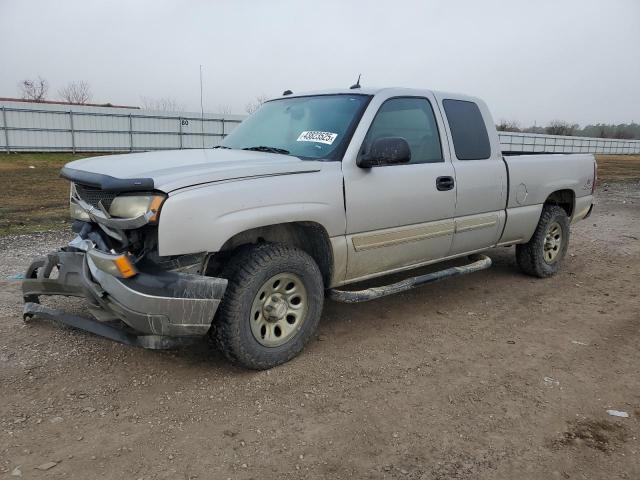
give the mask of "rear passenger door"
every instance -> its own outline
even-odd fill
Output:
[[[496,134],[490,137],[486,125],[493,125],[493,121],[485,104],[479,100],[448,98],[439,98],[439,103],[445,116],[457,186],[455,216],[455,231],[450,255],[476,251],[495,245],[498,241],[504,225],[507,188],[507,173]]]

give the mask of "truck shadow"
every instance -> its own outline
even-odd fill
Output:
[[[521,280],[527,278],[517,269],[514,247],[501,247],[484,252],[492,259],[492,265],[489,269],[464,275],[417,287],[406,292],[395,294],[366,302],[349,304],[332,301],[326,302],[320,326],[321,334],[325,333],[339,325],[343,326],[345,318],[349,323],[358,322],[350,328],[358,329],[362,327],[361,323],[381,318],[390,318],[389,312],[399,311],[400,307],[405,308],[409,305],[418,311],[435,313],[446,310],[452,303],[456,304],[456,297],[461,294],[478,295],[488,294],[492,284],[506,279]],[[357,290],[384,285],[400,281],[409,277],[421,275],[454,266],[459,266],[468,263],[467,258],[462,258],[382,277],[348,286],[348,290]]]
[[[352,338],[360,332],[374,328],[384,335],[385,330],[393,328],[389,320],[400,320],[387,312],[397,311],[400,306],[419,312],[424,311],[435,313],[441,306],[442,298],[449,302],[462,293],[471,291],[484,295],[483,289],[500,279],[508,278],[514,281],[524,278],[517,268],[515,261],[515,251],[512,247],[492,249],[486,253],[492,258],[492,265],[489,269],[427,285],[402,293],[363,303],[347,304],[326,300],[318,331],[314,337],[300,355],[304,358],[305,352],[312,351],[322,354],[322,350],[334,348],[324,341],[318,342],[328,336],[342,335],[346,339]],[[191,346],[169,352],[146,352],[171,356],[193,366],[202,366],[209,369],[214,365],[217,372],[237,375],[239,373],[248,374],[255,373],[229,363],[223,355],[207,337]],[[408,277],[468,263],[467,259],[463,258],[384,277],[368,282],[357,284],[350,288],[359,289],[399,281]],[[277,368],[287,368],[285,365]]]

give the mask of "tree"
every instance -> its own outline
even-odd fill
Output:
[[[640,124],[633,122],[626,124],[606,124],[600,123],[593,125],[588,125],[576,133],[576,134],[580,136],[604,138],[625,139],[640,139]]]
[[[141,108],[147,110],[163,111],[172,112],[184,112],[184,107],[182,104],[178,103],[176,99],[171,97],[164,97],[156,99],[142,96],[141,99]]]
[[[91,100],[92,96],[91,90],[89,84],[84,81],[80,81],[76,82],[71,82],[58,91],[58,95],[65,101],[72,104],[86,104]]]
[[[628,126],[624,124],[621,124],[616,126],[612,136],[616,139],[631,139],[635,138],[633,133]]]
[[[268,97],[264,94],[260,95],[258,95],[255,99],[255,100],[248,102],[245,108],[245,111],[250,115],[252,114],[261,107],[263,103],[265,103],[268,99]]]
[[[534,125],[535,126],[528,127],[521,129],[521,132],[525,133],[544,134],[546,133],[545,128],[540,126]]]
[[[622,139],[640,139],[640,124],[634,122],[619,124],[607,124],[603,123],[589,124],[583,127],[579,125],[557,120],[551,122],[545,127],[535,126],[520,128],[517,122],[502,120],[495,127],[500,131],[519,131],[511,128],[517,125],[521,132],[526,133],[545,134],[599,138]]]
[[[39,76],[38,78],[33,80],[29,79],[22,80],[18,85],[21,95],[21,99],[30,100],[37,102],[43,102],[47,94],[49,86],[47,80]]]
[[[570,124],[567,122],[558,120],[554,120],[549,123],[545,129],[545,133],[552,135],[556,135],[569,136],[573,135],[576,130],[580,128],[578,124]]]
[[[497,131],[513,132],[520,132],[521,130],[519,122],[515,120],[509,120],[501,119],[496,126]]]

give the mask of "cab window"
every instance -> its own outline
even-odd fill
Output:
[[[384,137],[403,137],[409,145],[411,152],[410,164],[443,162],[439,134],[433,110],[429,101],[423,98],[405,97],[387,99],[379,109],[366,135],[361,154],[365,154],[370,146],[376,139]]]
[[[470,101],[466,101],[450,99],[446,99],[442,101],[451,132],[456,156],[460,160],[481,160],[490,158],[491,154],[491,149],[488,135],[484,120],[480,111],[476,103]]]

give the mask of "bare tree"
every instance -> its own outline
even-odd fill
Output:
[[[164,97],[155,99],[153,98],[142,96],[141,99],[141,108],[147,110],[163,111],[172,112],[184,112],[184,107],[182,104],[178,103],[176,99],[171,97]]]
[[[258,95],[255,99],[255,100],[248,102],[246,106],[245,105],[245,110],[248,114],[252,114],[261,107],[263,103],[265,103],[268,99],[268,97],[264,94],[260,95]]]
[[[83,81],[69,83],[58,91],[58,95],[65,101],[72,104],[86,104],[91,100],[92,96],[91,90],[89,84]]]
[[[496,126],[498,131],[513,132],[521,132],[520,123],[514,120],[509,120],[501,119]]]
[[[576,130],[579,129],[579,125],[575,124],[570,124],[567,122],[558,120],[554,120],[549,123],[545,129],[545,133],[552,135],[558,135],[569,136],[573,135]]]
[[[618,125],[615,130],[612,136],[616,139],[633,139],[634,137],[633,132],[629,131],[625,129],[624,125]]]
[[[48,91],[49,85],[46,79],[38,76],[38,78],[33,80],[29,79],[23,79],[18,85],[22,98],[26,100],[30,100],[38,102],[44,101]]]

